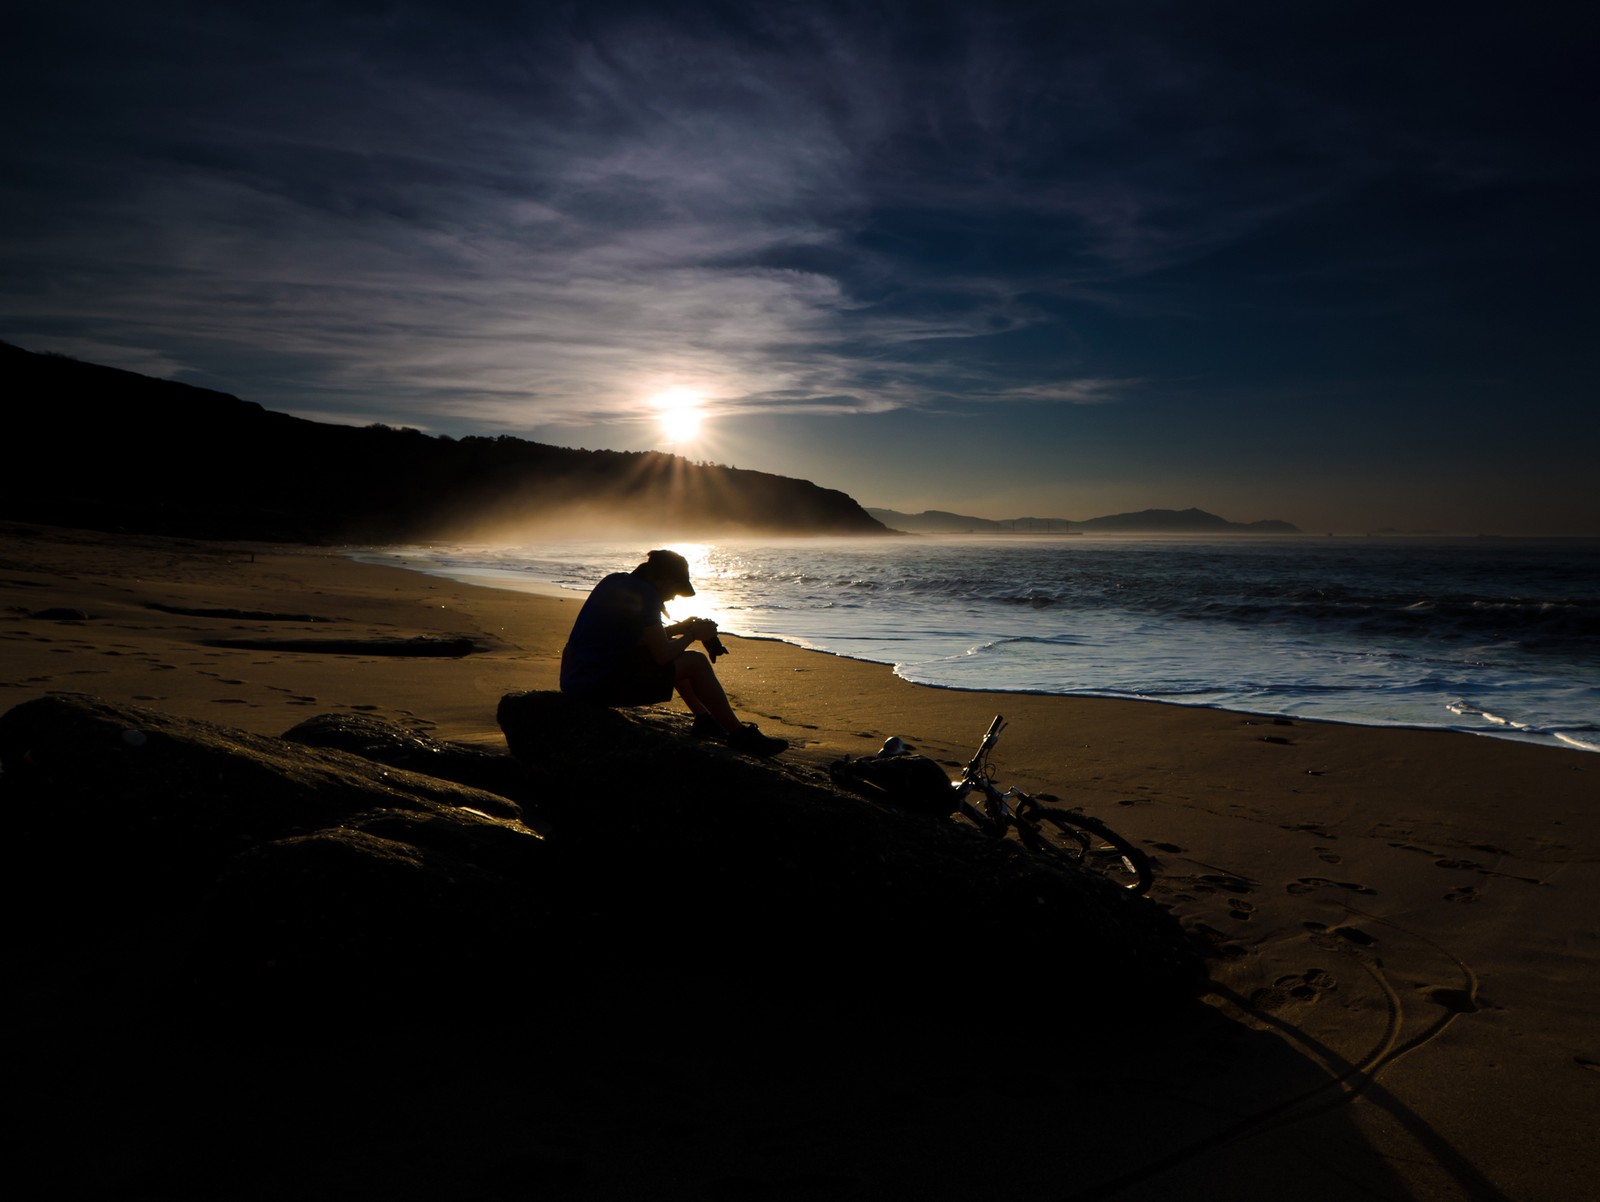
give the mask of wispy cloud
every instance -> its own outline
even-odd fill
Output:
[[[507,47],[472,46],[477,72],[404,53],[427,30],[384,30],[392,42],[270,40],[262,74],[244,75],[252,53],[237,47],[267,30],[218,18],[204,23],[183,85],[145,95],[142,119],[115,121],[129,140],[101,146],[94,186],[16,231],[5,251],[15,268],[2,302],[47,341],[88,320],[121,361],[189,367],[198,379],[236,380],[262,399],[309,398],[314,407],[366,399],[373,412],[432,425],[454,418],[505,428],[634,413],[642,392],[687,379],[723,404],[806,411],[906,406],[942,371],[939,361],[903,348],[979,338],[1020,321],[1008,286],[979,271],[924,263],[925,249],[872,238],[875,209],[907,200],[895,144],[940,122],[876,32],[799,18],[787,29],[678,29],[662,18],[639,16],[589,31],[542,29]],[[168,51],[147,41],[95,65],[106,74],[90,103],[113,104],[120,84]],[[971,200],[965,183],[932,187],[918,200],[938,212],[959,210]]]
[[[1149,382],[1066,310],[1169,317],[1172,293],[1127,286],[1169,274],[1361,192],[1415,144],[1415,132],[1388,137],[1358,102],[1329,99],[1326,82],[1218,39],[1184,5],[1146,4],[1097,25],[1021,5],[990,14],[885,3],[660,9],[618,3],[537,16],[419,4],[338,19],[292,9],[258,20],[225,7],[105,8],[91,33],[38,16],[40,35],[73,46],[81,70],[64,77],[58,62],[14,83],[35,90],[16,181],[2,193],[0,311],[14,340],[164,368],[280,406],[452,429],[519,429],[635,416],[643,398],[672,383],[694,385],[724,410],[830,413],[1000,400],[1108,404]],[[1008,360],[994,345],[1030,333],[1029,354]],[[1302,275],[1342,270],[1328,260],[1300,261]],[[1457,138],[1449,163],[1476,161]],[[1315,44],[1308,24],[1290,42]]]

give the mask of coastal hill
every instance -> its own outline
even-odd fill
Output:
[[[1081,520],[1025,517],[997,520],[933,510],[913,515],[889,509],[870,507],[865,512],[892,530],[921,534],[1034,534],[1067,533],[1209,534],[1224,533],[1271,534],[1299,534],[1299,528],[1284,520],[1267,520],[1244,523],[1233,522],[1194,507],[1184,510],[1153,509]]]
[[[426,539],[511,537],[538,528],[542,533],[683,536],[699,534],[885,534],[886,530],[845,493],[775,474],[686,461],[668,453],[573,450],[509,437],[433,437],[413,429],[341,426],[298,418],[219,392],[0,343],[0,386],[9,397],[7,470],[0,478],[0,516],[55,525],[156,534],[314,542],[400,542]]]

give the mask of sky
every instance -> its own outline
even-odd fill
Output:
[[[1308,530],[1600,535],[1595,76],[1600,18],[1592,5],[1213,0],[644,3],[56,3],[9,12],[0,73],[8,130],[0,191],[0,340],[214,388],[311,419],[624,450],[652,449],[814,480],[873,507],[1081,519],[1135,509],[1199,507],[1238,521],[1281,518]]]

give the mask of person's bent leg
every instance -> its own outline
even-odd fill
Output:
[[[764,756],[774,755],[788,748],[787,740],[765,735],[752,723],[740,723],[708,659],[700,652],[685,652],[677,658],[676,687],[690,709],[721,725],[730,746],[749,753]]]
[[[740,724],[707,657],[698,651],[685,651],[675,660],[676,672],[675,686],[686,704],[696,714],[709,716],[729,735],[739,729]]]

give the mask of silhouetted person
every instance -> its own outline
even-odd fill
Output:
[[[654,550],[630,573],[612,573],[600,581],[581,608],[562,654],[560,685],[562,692],[612,706],[634,706],[667,701],[675,688],[695,717],[694,730],[699,735],[724,737],[731,747],[766,757],[787,749],[788,741],[764,735],[753,723],[739,722],[706,654],[688,648],[699,640],[720,654],[716,623],[706,619],[694,619],[668,627],[662,626],[663,603],[676,597],[694,597],[686,560],[672,551]]]

